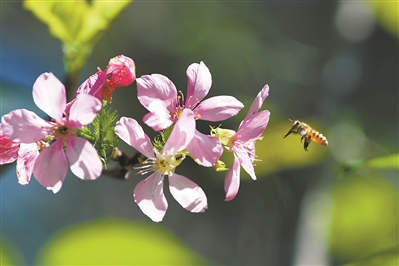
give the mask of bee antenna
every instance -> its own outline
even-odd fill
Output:
[[[289,118],[289,119],[292,123],[294,120],[290,117]]]

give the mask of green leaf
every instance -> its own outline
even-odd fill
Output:
[[[339,170],[338,171],[338,175],[340,178],[344,177],[350,172],[356,171],[362,168],[381,169],[398,169],[399,167],[399,154],[395,153],[396,154],[392,154],[375,157],[364,160],[356,160],[350,161],[340,166]]]
[[[51,34],[62,41],[64,47],[63,48],[66,73],[78,73],[84,65],[94,46],[104,33],[110,26],[111,23],[122,10],[131,2],[130,0],[122,1],[107,1],[93,0],[91,4],[85,1],[44,1],[24,0],[24,7],[34,13],[36,17],[48,26]]]
[[[371,158],[367,160],[366,159],[365,165],[366,167],[378,169],[398,169],[399,167],[399,154],[397,153],[395,154],[391,154],[383,156]]]
[[[172,234],[158,225],[151,223],[146,223],[132,222],[114,219],[103,219],[76,225],[62,230],[54,235],[42,248],[37,257],[37,265],[151,265],[193,265],[206,264],[205,260],[186,246]]]
[[[84,127],[81,132],[81,136],[89,140],[93,145],[97,151],[104,165],[112,159],[113,150],[117,145],[119,141],[119,137],[114,133],[114,127],[118,119],[117,110],[113,111],[107,107],[103,107],[92,123],[88,126]],[[86,135],[92,136],[90,138],[86,137]]]

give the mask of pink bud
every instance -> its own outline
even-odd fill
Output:
[[[111,59],[110,60],[106,70],[106,73],[109,77],[107,86],[115,88],[120,87],[127,86],[134,82],[136,78],[135,64],[132,59],[123,55],[119,55]]]

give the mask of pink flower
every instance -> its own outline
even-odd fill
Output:
[[[143,117],[143,121],[149,126],[157,131],[168,128],[178,120],[183,110],[188,109],[194,112],[193,120],[221,121],[236,115],[243,107],[242,103],[232,96],[218,96],[203,100],[208,93],[210,89],[212,81],[210,71],[202,61],[200,64],[194,63],[189,66],[186,73],[188,78],[187,93],[185,100],[178,93],[174,84],[166,77],[159,74],[147,75],[140,77],[137,81],[138,98],[141,104],[150,112]],[[207,167],[213,166],[220,157],[223,151],[219,142],[215,137],[203,134],[196,130],[193,140],[186,148],[192,157],[200,164]]]
[[[256,180],[255,170],[254,172],[253,162],[256,161],[254,142],[261,137],[268,123],[270,115],[270,112],[266,110],[258,112],[267,96],[268,95],[269,88],[266,84],[259,93],[252,104],[246,116],[239,126],[237,133],[232,130],[216,129],[217,134],[222,137],[221,141],[229,151],[233,152],[234,156],[234,160],[232,165],[226,175],[224,187],[226,194],[226,201],[233,200],[238,192],[240,182],[240,166],[242,166],[246,172],[250,175],[253,180]]]
[[[185,109],[181,114],[162,150],[158,151],[152,144],[150,139],[144,132],[141,126],[134,119],[123,117],[117,123],[115,127],[115,133],[123,140],[148,158],[145,163],[140,172],[143,174],[153,172],[150,176],[138,183],[133,192],[134,199],[144,214],[156,222],[162,221],[168,206],[163,190],[163,178],[167,175],[169,179],[169,188],[172,195],[181,206],[191,212],[203,212],[207,207],[207,199],[203,190],[195,183],[184,176],[175,173],[175,168],[185,159],[185,154],[183,151],[194,136],[194,114],[191,110]]]
[[[36,160],[39,154],[38,147],[36,143],[27,144],[21,143],[16,143],[6,138],[0,128],[0,165],[11,163],[16,161],[16,170],[18,181],[21,185],[27,185],[29,182],[33,171],[33,167]]]
[[[63,181],[67,172],[67,157],[69,162],[71,171],[77,176],[82,179],[95,179],[101,174],[102,168],[102,164],[94,147],[85,139],[76,136],[76,131],[83,126],[91,123],[101,108],[101,102],[93,96],[85,94],[79,95],[66,112],[66,93],[63,84],[51,73],[44,73],[38,77],[33,86],[33,97],[35,104],[53,119],[50,121],[45,121],[32,112],[24,109],[15,110],[2,117],[2,131],[7,138],[14,142],[20,143],[33,144],[44,139],[51,139],[51,145],[43,150],[37,158],[33,168],[33,174],[40,184],[56,193],[60,190]]]

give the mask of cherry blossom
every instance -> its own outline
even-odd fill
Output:
[[[186,73],[188,78],[187,93],[185,100],[181,92],[178,93],[174,84],[165,76],[158,74],[146,75],[137,79],[138,98],[141,104],[150,112],[142,118],[145,123],[156,131],[162,130],[171,126],[178,121],[183,110],[188,109],[194,112],[193,120],[221,121],[236,115],[243,107],[242,103],[232,96],[217,96],[204,100],[210,89],[212,82],[210,71],[203,62],[191,64],[188,68]],[[213,166],[221,156],[223,149],[218,141],[215,137],[203,134],[196,130],[193,140],[186,148],[187,150],[197,163],[207,167]]]
[[[162,150],[157,150],[136,120],[130,118],[122,117],[115,127],[115,133],[124,141],[148,158],[140,169],[142,174],[152,173],[149,177],[139,182],[135,188],[133,193],[134,199],[144,214],[156,222],[162,221],[167,210],[168,206],[163,190],[163,180],[166,175],[169,179],[169,188],[172,195],[181,206],[191,212],[203,212],[207,207],[207,199],[203,190],[195,183],[184,176],[175,173],[175,168],[184,160],[185,156],[184,150],[194,137],[195,132],[194,112],[186,108],[182,112]]]
[[[76,136],[77,130],[83,126],[91,123],[101,108],[101,102],[93,96],[86,94],[82,94],[77,97],[67,110],[65,86],[51,73],[44,73],[38,77],[33,86],[33,97],[35,104],[53,119],[50,121],[45,121],[33,112],[23,109],[17,109],[2,117],[2,124],[1,128],[5,136],[10,140],[17,143],[26,144],[34,144],[45,139],[51,144],[40,152],[34,164],[33,171],[34,176],[38,181],[42,185],[55,193],[59,191],[63,181],[67,173],[67,157],[69,162],[71,171],[77,176],[82,179],[95,179],[101,174],[102,168],[102,164],[95,149],[88,140]]]
[[[218,136],[222,143],[228,151],[233,152],[234,156],[234,160],[232,165],[226,175],[224,187],[226,194],[226,202],[234,199],[238,192],[240,183],[240,166],[242,166],[246,172],[250,175],[253,180],[256,180],[256,177],[253,164],[256,160],[255,150],[255,146],[254,142],[261,137],[268,123],[270,115],[270,111],[266,110],[258,112],[267,96],[268,96],[269,86],[265,85],[254,100],[246,116],[239,126],[237,132],[231,130],[218,128],[213,130],[214,134]]]

